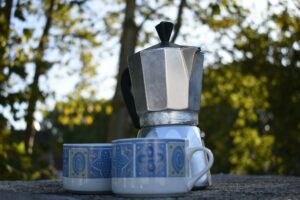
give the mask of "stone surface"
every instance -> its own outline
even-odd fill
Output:
[[[213,185],[204,190],[197,191],[193,191],[182,197],[176,198],[181,200],[190,199],[266,199],[300,199],[300,177],[261,176],[252,176],[224,175],[220,174],[213,176]],[[75,194],[69,193],[63,190],[61,181],[41,180],[43,181],[0,181],[0,200],[63,200],[83,200],[118,199],[124,199],[122,198],[118,198],[111,194],[101,195]]]

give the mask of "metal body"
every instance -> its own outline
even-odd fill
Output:
[[[135,103],[137,113],[139,117],[141,127],[145,127],[158,125],[177,124],[183,124],[198,125],[198,112],[200,108],[200,99],[202,78],[203,54],[200,50],[200,48],[194,47],[177,46],[175,47],[162,47],[146,49],[139,52],[129,57],[128,61],[128,65],[132,86],[132,91]]]

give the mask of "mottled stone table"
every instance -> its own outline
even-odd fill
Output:
[[[178,199],[237,199],[241,200],[248,199],[300,199],[300,177],[261,176],[250,176],[228,175],[219,174],[213,176],[213,185],[205,190],[197,191],[193,191],[183,197],[177,198]],[[63,190],[61,181],[41,180],[43,181],[0,181],[0,200],[63,200],[86,200],[109,199],[123,199],[113,196],[115,195],[83,195],[68,193]]]

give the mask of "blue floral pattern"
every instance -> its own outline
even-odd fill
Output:
[[[112,177],[133,177],[133,146],[132,144],[128,144],[124,143],[122,144],[118,144],[113,146],[112,167]]]
[[[89,150],[89,160],[88,177],[91,178],[111,178],[111,156],[112,152],[110,148],[105,149],[103,148],[94,148]]]
[[[69,149],[68,147],[64,147],[63,152],[63,177],[69,177]]]
[[[173,139],[161,141],[153,139],[154,140],[146,140],[143,139],[139,140],[132,140],[118,141],[113,143],[112,154],[112,177],[116,178],[133,177],[184,177],[187,173],[186,161],[185,148],[186,144],[184,140],[177,140]]]
[[[74,156],[72,161],[73,169],[76,174],[78,174],[84,171],[85,167],[85,161],[86,159],[83,153],[81,152],[76,152]]]
[[[111,166],[112,148],[107,146],[103,147],[92,147],[72,146],[68,147],[64,146],[64,158],[63,176],[73,178],[111,178]]]
[[[87,160],[88,150],[84,148],[76,148],[70,147],[69,154],[70,152],[69,168],[70,166],[70,177],[79,178],[83,178],[87,177]]]
[[[173,144],[169,144],[169,163],[168,172],[170,177],[181,177],[185,176],[185,164],[186,160],[185,155],[185,147],[183,144],[179,143],[171,143]]]
[[[166,166],[166,144],[164,143],[152,143],[142,142],[136,144],[136,176],[139,177],[166,177],[167,173]]]

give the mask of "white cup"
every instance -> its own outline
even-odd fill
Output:
[[[64,144],[63,149],[63,188],[69,191],[81,193],[96,193],[107,192],[111,191],[111,162],[112,148],[111,144]]]
[[[195,184],[211,167],[213,163],[213,154],[208,148],[202,147],[198,147],[188,148],[188,141],[183,139],[154,139],[140,138],[138,139],[126,139],[114,140],[112,143],[112,192],[120,196],[133,197],[137,197],[172,196],[176,196],[184,194],[190,191]],[[194,176],[191,175],[190,168],[190,162],[194,152],[203,151],[208,155],[208,163],[205,168]]]

